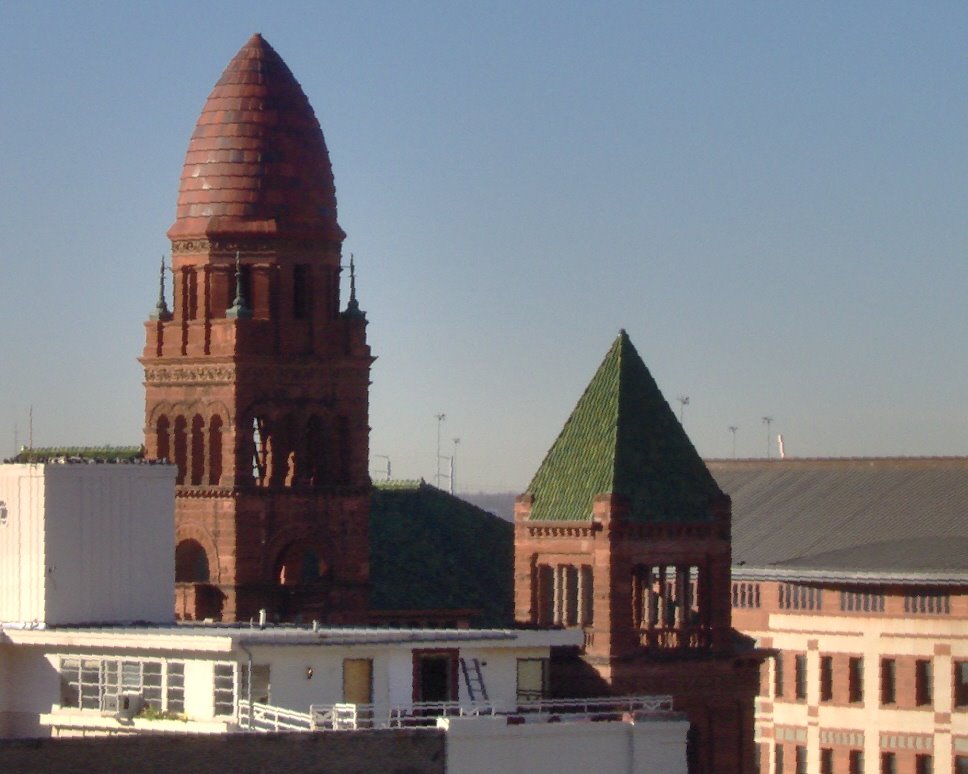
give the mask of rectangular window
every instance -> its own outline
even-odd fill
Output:
[[[795,758],[796,774],[807,774],[807,750],[805,746],[798,745],[795,749]]]
[[[954,699],[956,707],[963,708],[968,706],[968,661],[957,661],[954,665]]]
[[[253,664],[251,668],[252,675],[251,698],[252,703],[270,704],[270,665]],[[239,687],[240,699],[248,700],[250,695],[249,684],[249,667],[247,663],[239,666]]]
[[[820,701],[831,701],[833,697],[833,658],[830,656],[821,656],[820,661]]]
[[[886,705],[890,705],[896,703],[896,660],[885,658],[881,660],[880,685],[880,695],[881,704]]]
[[[904,600],[904,609],[906,613],[919,614],[950,614],[950,595],[943,592],[928,592],[906,592]]]
[[[807,685],[806,672],[807,664],[805,654],[797,654],[795,657],[795,695],[797,700],[805,700],[807,693]]]
[[[863,751],[854,749],[849,751],[849,761],[848,774],[864,774],[864,760]]]
[[[845,591],[841,591],[840,600],[840,605],[841,611],[848,612],[884,612],[885,596],[883,593],[873,592]]]
[[[213,695],[214,716],[218,717],[233,716],[235,712],[236,698],[235,663],[216,663],[214,666]]]
[[[747,609],[748,608],[760,608],[761,604],[761,591],[759,583],[745,582],[737,582],[732,582],[732,606],[735,608]]]
[[[311,302],[312,294],[310,266],[306,265],[294,265],[293,270],[293,318],[298,319],[308,319],[311,315]]]
[[[536,701],[549,697],[549,659],[535,658],[519,658],[517,662],[517,702],[524,702]]]
[[[774,666],[775,670],[774,675],[774,692],[775,698],[782,698],[784,694],[783,658],[782,652],[776,654],[774,661]]]
[[[933,757],[929,754],[917,754],[915,761],[915,770],[916,774],[933,774]]]
[[[833,750],[830,748],[822,748],[820,752],[820,774],[833,774]]]
[[[863,702],[863,659],[860,657],[850,657],[848,664],[848,678],[849,700],[852,703],[859,703]]]
[[[779,584],[779,608],[787,610],[820,610],[822,606],[821,588],[792,584]]]
[[[784,771],[784,752],[782,744],[775,744],[775,762],[774,771],[780,774]]]
[[[968,774],[968,756],[956,756],[955,761],[955,774]]]
[[[920,659],[915,662],[915,697],[917,706],[921,707],[931,705],[933,701],[932,671],[932,664],[931,660],[925,659]]]
[[[897,774],[897,766],[896,757],[893,752],[882,752],[881,755],[880,770],[880,774]]]
[[[124,705],[122,697],[127,694],[135,694],[141,697],[144,706],[160,712],[182,713],[184,709],[184,663],[174,661],[104,658],[62,657],[60,661],[60,706],[96,710],[103,712],[118,712]]]

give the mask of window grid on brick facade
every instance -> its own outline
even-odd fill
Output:
[[[885,606],[885,594],[878,592],[870,592],[848,591],[840,591],[840,610],[846,612],[884,612]]]
[[[917,706],[922,707],[930,706],[933,701],[933,672],[931,660],[925,659],[918,659],[915,663],[915,696]]]
[[[933,774],[933,756],[929,754],[917,754],[915,760],[915,774]]]
[[[796,774],[807,774],[807,750],[805,746],[799,745],[795,747],[795,768]]]
[[[807,664],[805,654],[797,654],[795,657],[795,695],[797,700],[805,700],[807,693],[807,685],[806,672]]]
[[[923,614],[950,614],[950,594],[943,592],[907,592],[904,598],[904,613]]]
[[[852,703],[859,703],[863,702],[863,659],[860,657],[850,657],[848,663],[848,685],[849,701]]]
[[[784,771],[784,750],[782,744],[775,744],[775,762],[774,771],[778,774]]]
[[[833,774],[833,748],[822,748],[820,752],[820,774]]]
[[[833,658],[830,656],[821,656],[820,661],[820,701],[831,701],[833,697]]]
[[[896,661],[893,659],[886,658],[881,659],[880,670],[880,703],[884,705],[896,704]]]
[[[968,661],[956,661],[954,664],[954,698],[955,706],[961,708],[968,707]]]
[[[737,581],[732,583],[731,591],[732,593],[732,607],[737,608],[752,609],[761,607],[761,591],[759,583],[745,582],[741,582]]]
[[[849,752],[849,765],[848,770],[849,774],[864,774],[864,758],[863,751],[854,749]]]
[[[881,752],[880,769],[880,774],[898,774],[896,756],[894,752]]]
[[[819,610],[822,606],[822,596],[821,589],[817,587],[783,583],[779,585],[779,608],[787,610]]]

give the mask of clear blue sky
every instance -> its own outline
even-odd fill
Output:
[[[26,440],[28,406],[34,405],[34,445],[140,443],[143,423],[142,325],[155,300],[158,258],[168,252],[181,164],[197,114],[225,65],[253,32],[260,31],[289,64],[321,119],[333,162],[346,253],[355,252],[372,347],[371,452],[391,456],[394,476],[433,478],[438,413],[446,412],[444,452],[457,436],[459,490],[523,490],[620,327],[626,328],[669,401],[686,394],[685,427],[704,456],[731,456],[730,425],[735,425],[738,456],[766,455],[765,414],[795,456],[968,454],[968,260],[968,3],[659,3],[631,2],[365,3],[25,3],[0,0],[0,456]]]

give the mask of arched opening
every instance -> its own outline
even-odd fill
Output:
[[[161,415],[156,422],[156,457],[160,460],[166,460],[170,459],[170,423],[167,415]]]
[[[176,566],[175,570],[176,582],[193,583],[207,583],[210,579],[210,571],[208,558],[204,548],[197,540],[187,539],[178,543],[175,556]]]
[[[209,485],[216,486],[220,484],[222,473],[222,436],[223,420],[218,414],[211,418],[209,426],[209,460],[208,481]]]
[[[204,448],[205,436],[205,424],[204,420],[200,415],[196,414],[192,419],[191,432],[191,454],[190,483],[195,486],[202,484],[204,477],[204,470],[205,452]]]
[[[252,447],[253,451],[252,466],[252,476],[257,486],[267,486],[271,472],[271,464],[272,442],[266,417],[257,416],[253,418],[252,431]]]
[[[175,419],[174,430],[174,461],[178,469],[176,480],[176,484],[180,485],[185,483],[187,463],[187,421],[184,416],[180,415]]]
[[[320,559],[318,551],[314,548],[300,543],[292,543],[281,554],[277,563],[275,577],[278,584],[282,586],[290,586],[313,583],[318,581],[326,574],[327,568],[325,562]]]

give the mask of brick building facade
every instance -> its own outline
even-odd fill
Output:
[[[184,161],[175,222],[170,229],[173,305],[167,308],[163,271],[158,305],[147,324],[143,358],[146,392],[145,445],[148,458],[168,458],[177,465],[176,515],[177,612],[182,619],[249,619],[264,607],[273,618],[311,617],[332,622],[359,619],[367,604],[369,479],[368,474],[368,389],[371,360],[364,317],[352,292],[346,309],[340,305],[341,244],[345,236],[337,222],[335,189],[327,148],[317,119],[303,91],[282,59],[259,35],[254,35],[231,61],[209,97],[198,120]]]
[[[583,628],[586,644],[579,655],[556,662],[554,680],[575,694],[625,693],[646,690],[672,694],[676,708],[690,717],[690,772],[750,772],[753,768],[753,708],[762,657],[732,629],[730,618],[731,502],[715,483],[623,330],[613,345],[515,509],[515,615],[519,623]]]

